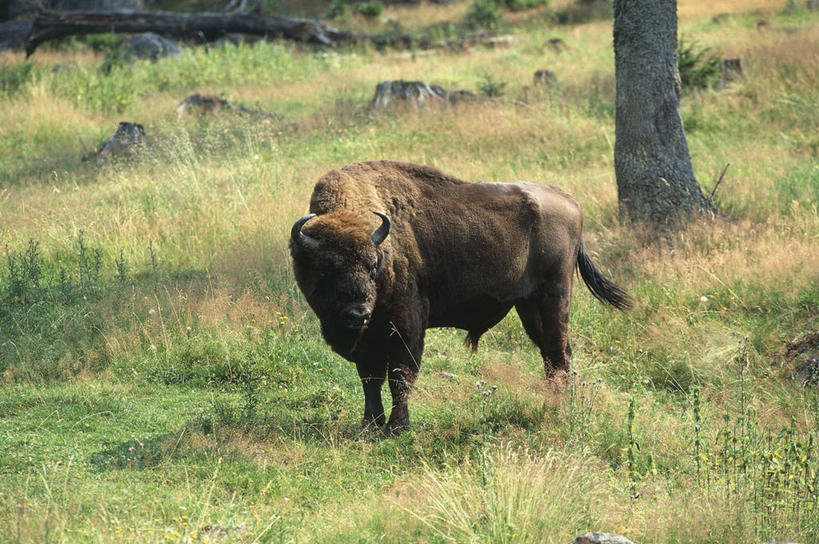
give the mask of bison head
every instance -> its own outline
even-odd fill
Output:
[[[296,221],[291,230],[290,246],[296,280],[306,299],[321,321],[322,334],[327,342],[338,351],[352,351],[372,318],[379,289],[379,278],[389,255],[386,246],[382,246],[390,231],[390,219],[383,213],[373,212],[381,218],[381,225],[374,230],[366,218],[347,211],[340,211],[321,215],[310,214]]]

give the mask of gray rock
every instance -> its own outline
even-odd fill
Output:
[[[12,49],[22,49],[25,44],[26,38],[30,31],[32,26],[32,20],[12,20],[4,22],[0,22],[0,51]]]
[[[634,544],[632,541],[625,537],[620,535],[611,533],[589,532],[580,535],[574,540],[573,544]]]
[[[125,44],[125,52],[124,57],[126,61],[130,61],[134,59],[147,59],[156,60],[161,57],[174,56],[178,54],[180,49],[177,42],[154,33],[146,32],[132,35]]]

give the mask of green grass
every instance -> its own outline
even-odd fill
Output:
[[[130,64],[113,62],[101,52],[111,38],[38,50],[30,61],[10,52],[0,59],[0,505],[0,542],[567,542],[586,530],[618,532],[637,542],[819,541],[819,392],[799,383],[799,368],[819,350],[788,354],[786,342],[819,326],[819,169],[817,165],[817,79],[815,13],[757,1],[754,8],[702,2],[681,6],[680,32],[715,55],[743,57],[745,78],[723,90],[690,90],[681,105],[695,171],[708,192],[727,163],[731,164],[714,197],[721,217],[659,240],[618,222],[613,166],[614,82],[610,21],[554,24],[572,3],[562,1],[531,16],[500,11],[516,40],[511,47],[408,57],[362,48],[322,51],[275,42],[185,51],[177,58]],[[463,344],[463,331],[429,330],[421,375],[410,404],[413,427],[398,437],[382,438],[358,429],[363,400],[354,366],[331,353],[293,280],[287,247],[290,225],[305,212],[313,183],[322,173],[350,162],[380,158],[423,162],[470,180],[529,180],[561,186],[576,196],[584,209],[587,247],[599,265],[638,300],[633,312],[622,315],[602,306],[582,286],[575,289],[571,321],[574,371],[566,384],[549,382],[514,312],[484,336],[475,356]],[[491,83],[498,100],[436,111],[370,112],[368,105],[377,82],[402,77],[475,92]],[[152,142],[140,156],[97,165],[81,158],[108,138],[122,119],[143,123]],[[194,92],[219,94],[232,102],[277,113],[281,118],[222,114],[176,119],[177,103]],[[470,1],[447,6],[385,7],[384,17],[399,15],[406,31],[468,12]],[[535,89],[531,74],[546,67],[557,72],[557,88]],[[377,30],[387,23],[350,17],[350,25]],[[569,46],[560,54],[543,45],[553,36]],[[769,19],[773,31],[757,31],[759,17]],[[716,9],[731,15],[715,22]]]

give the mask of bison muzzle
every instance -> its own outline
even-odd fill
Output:
[[[393,433],[409,425],[407,397],[419,371],[426,328],[453,327],[467,330],[467,340],[476,350],[480,337],[515,307],[528,336],[540,348],[547,376],[569,369],[568,325],[573,273],[576,267],[593,296],[624,311],[631,304],[628,295],[600,272],[583,249],[581,210],[574,198],[557,188],[530,183],[469,183],[425,166],[387,161],[356,163],[326,174],[315,184],[308,214],[292,226],[290,245],[296,282],[320,320],[322,335],[335,352],[356,364],[365,395],[363,425],[380,428],[386,423],[380,388],[388,380],[393,406],[384,432]]]

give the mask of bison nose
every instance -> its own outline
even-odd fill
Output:
[[[371,312],[368,306],[364,304],[356,304],[347,307],[345,311],[345,316],[348,326],[355,327],[359,327],[367,324],[371,316]]]

